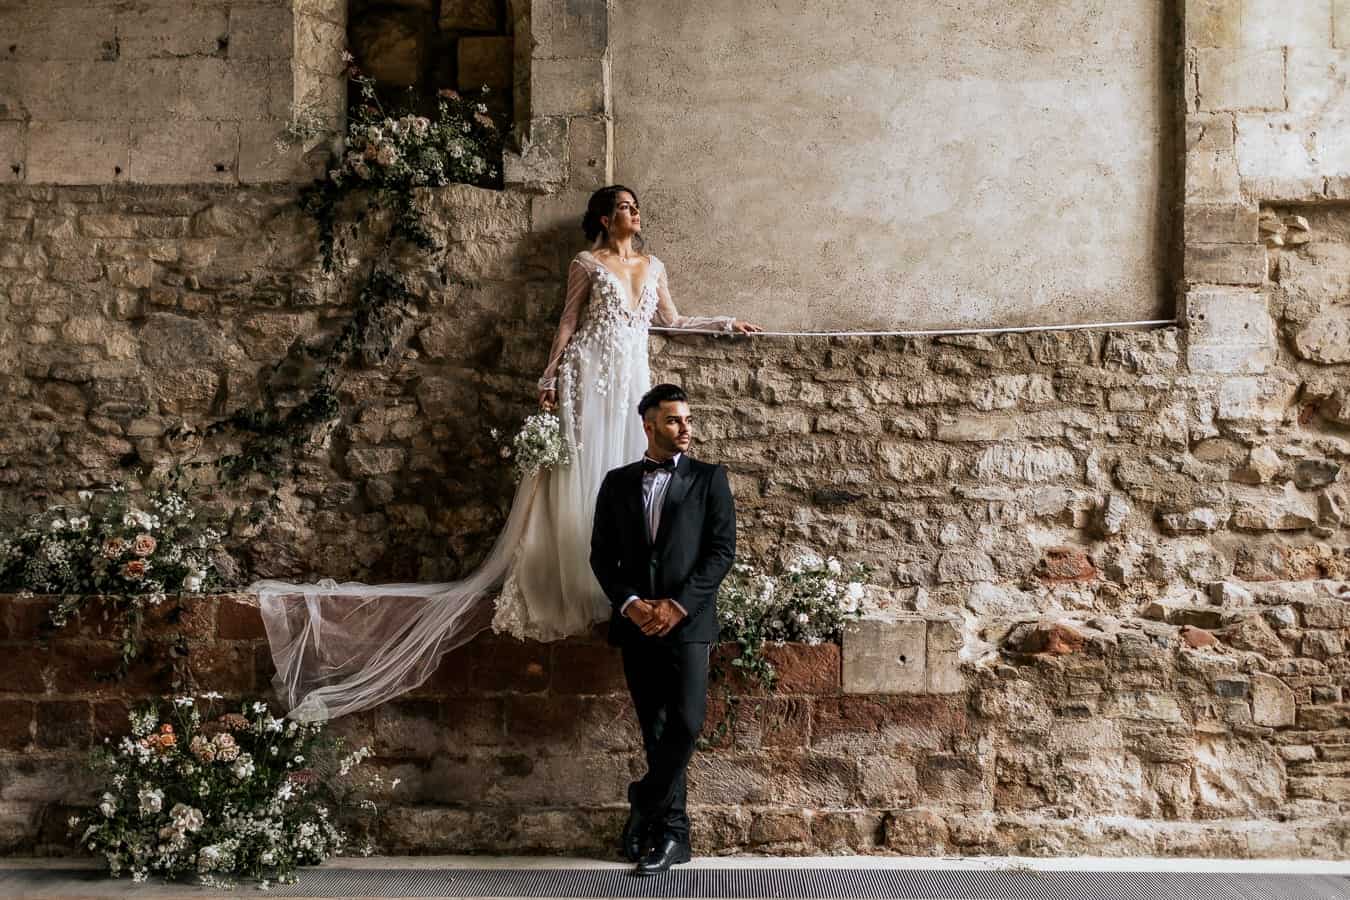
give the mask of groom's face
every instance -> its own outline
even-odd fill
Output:
[[[644,428],[649,442],[649,454],[663,458],[668,458],[687,451],[692,441],[692,415],[687,404],[682,401],[665,401],[647,412],[644,422]]]

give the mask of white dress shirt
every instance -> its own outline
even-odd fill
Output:
[[[650,541],[654,543],[659,527],[664,502],[674,470],[675,469],[656,469],[644,472],[642,481],[644,512]],[[620,614],[624,615],[629,605],[639,598],[636,594],[628,598],[620,609]],[[674,466],[678,467],[682,454],[678,453],[673,457]],[[686,613],[683,607],[675,603],[682,613]],[[644,459],[651,458],[644,454]]]

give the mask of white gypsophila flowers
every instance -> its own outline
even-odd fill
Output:
[[[517,481],[534,475],[543,470],[567,465],[570,461],[568,448],[561,431],[561,423],[557,416],[550,413],[540,413],[527,417],[518,433],[512,438],[511,447]]]

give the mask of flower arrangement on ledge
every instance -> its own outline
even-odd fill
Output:
[[[846,565],[831,555],[823,558],[815,554],[803,554],[794,559],[781,574],[771,574],[749,564],[737,563],[722,584],[717,598],[722,642],[736,642],[740,652],[730,663],[770,688],[776,683],[776,672],[764,653],[767,646],[792,641],[814,644],[840,640],[845,624],[862,617],[866,610],[864,582],[870,570],[862,563]]]
[[[438,92],[435,118],[418,115],[410,104],[406,110],[386,111],[378,97],[375,80],[362,73],[349,53],[345,55],[348,78],[359,96],[349,112],[344,154],[335,160],[326,177],[306,192],[301,204],[318,222],[325,270],[332,271],[338,264],[337,252],[345,242],[335,232],[337,208],[345,197],[357,191],[370,192],[367,209],[388,208],[394,211],[394,234],[425,250],[437,247],[434,237],[427,232],[415,207],[415,190],[458,183],[488,187],[500,185],[503,137],[482,100],[447,89]],[[304,112],[296,113],[294,140],[303,137]]]
[[[119,676],[144,652],[143,626],[147,610],[164,605],[170,595],[198,593],[219,587],[219,576],[210,556],[224,533],[201,522],[176,475],[134,499],[121,482],[104,491],[79,491],[77,505],[56,504],[33,516],[14,533],[0,538],[0,590],[59,595],[49,612],[49,625],[60,629],[95,597],[103,598],[103,614],[118,619],[121,654]],[[182,610],[181,604],[165,610],[171,622]]]
[[[323,723],[301,723],[273,717],[263,702],[245,701],[237,712],[215,713],[219,693],[175,697],[163,708],[156,704],[130,713],[130,735],[94,750],[90,766],[104,781],[97,805],[85,815],[72,817],[67,824],[83,848],[104,858],[113,877],[129,874],[139,883],[152,874],[172,879],[194,876],[204,885],[227,888],[237,878],[259,879],[264,890],[271,880],[293,881],[296,866],[319,863],[344,849],[350,841],[337,822],[341,808],[363,789],[350,774],[371,754],[364,746],[346,754],[341,739],[326,737]],[[358,808],[373,812],[374,802],[368,798],[358,801]],[[363,787],[385,786],[376,774]]]

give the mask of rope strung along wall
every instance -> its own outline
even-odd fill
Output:
[[[1177,325],[1177,319],[1092,323],[1072,325],[1031,326],[989,328],[943,329],[900,331],[835,331],[813,332],[766,331],[755,333],[754,337],[915,337],[992,334],[1104,329],[1163,327]],[[675,329],[654,326],[649,329],[653,332],[666,332],[684,334],[704,334],[727,336],[727,331]]]

